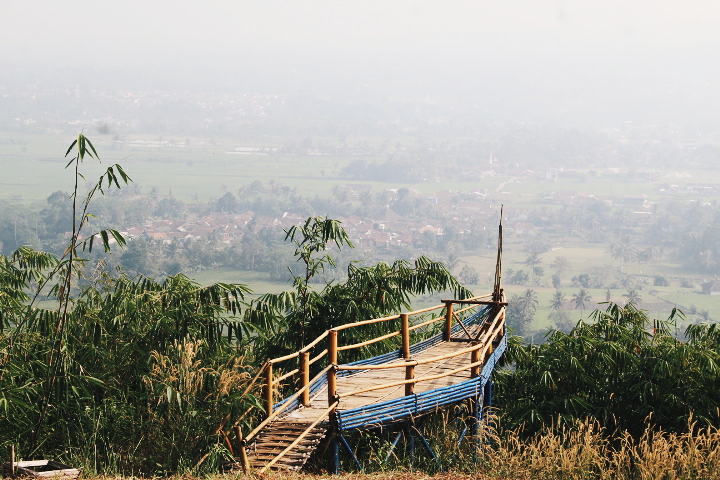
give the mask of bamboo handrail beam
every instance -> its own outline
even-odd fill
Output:
[[[450,302],[459,304],[464,303],[473,302],[477,302],[481,299],[486,298],[491,298],[493,294],[484,294],[486,295],[482,295],[465,299],[459,300],[455,299],[451,300],[440,300],[444,303]]]
[[[284,411],[289,405],[301,395],[303,391],[313,385],[315,381],[319,379],[321,376],[326,374],[332,367],[332,365],[327,367],[317,374],[308,384],[308,385],[300,389],[292,396],[285,400],[283,404],[258,425],[253,431],[249,433],[245,439],[248,442],[272,421],[276,419],[278,415]]]
[[[277,363],[295,358],[299,356],[299,351],[284,356],[268,360],[272,363]]]
[[[326,355],[328,351],[329,350],[325,349],[321,352],[315,357],[310,360],[309,363],[311,365],[322,358],[322,357]]]
[[[328,334],[328,330],[327,330],[317,337],[317,338],[307,345],[300,350],[301,352],[310,350],[312,348],[325,338]]]
[[[485,346],[484,342],[482,342],[477,345],[465,348],[452,353],[420,360],[414,360],[418,365],[422,365],[448,359],[471,352],[475,350],[479,350]],[[383,369],[404,367],[405,363],[395,363],[391,364],[369,365],[338,365],[338,370],[379,370]],[[496,332],[503,325],[498,325],[487,332],[491,334]]]
[[[472,305],[456,311],[453,313],[459,314],[464,312],[478,307],[480,305]]]
[[[395,363],[372,365],[349,365],[345,366],[341,365],[338,365],[338,371],[343,370],[379,370],[395,368],[405,367],[407,362],[404,361],[399,363]],[[407,361],[416,362],[416,366],[418,364],[416,360],[409,360]]]
[[[440,320],[441,320],[445,319],[445,315],[440,317],[436,317],[434,318],[418,324],[410,326],[409,328],[411,331],[417,329],[418,329],[431,324]]]
[[[416,315],[428,312],[429,311],[435,310],[437,309],[444,308],[444,305],[436,305],[434,306],[428,307],[421,309],[409,312],[407,312],[407,315]]]
[[[401,318],[399,314],[385,317],[378,318],[361,321],[343,325],[334,328],[334,330],[338,331],[365,325],[383,322],[397,319]]]
[[[445,302],[451,302],[457,304],[463,304],[484,305],[496,305],[507,306],[507,302],[495,301],[488,301],[469,299],[464,300],[442,300]]]
[[[312,424],[278,455],[259,470],[259,473],[263,473],[278,461],[286,454],[298,445],[310,431],[316,427],[339,403],[339,401],[335,401],[332,405],[327,408]]]
[[[397,330],[399,331],[392,332],[388,334],[368,340],[364,342],[338,347],[337,351],[351,350],[349,349],[357,348],[369,345],[401,334],[401,331]]]
[[[273,381],[273,385],[279,384],[282,381],[298,373],[300,369],[295,369],[283,375],[274,379]]]

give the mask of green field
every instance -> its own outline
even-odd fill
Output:
[[[162,195],[172,193],[176,198],[188,202],[204,202],[255,181],[273,181],[296,188],[304,196],[329,197],[335,185],[350,183],[374,183],[351,180],[341,176],[342,169],[355,160],[377,161],[383,159],[366,156],[300,156],[278,153],[267,155],[247,152],[253,147],[282,148],[288,139],[264,137],[253,139],[163,137],[144,135],[123,136],[120,144],[113,135],[95,135],[91,138],[102,157],[102,166],[90,159],[83,169],[87,179],[93,180],[111,163],[121,163],[136,184],[145,189],[157,187]],[[691,177],[680,178],[659,176],[655,183],[633,183],[619,181],[616,175],[599,175],[588,181],[561,178],[556,182],[501,176],[489,177],[482,182],[432,181],[415,184],[375,183],[376,188],[410,188],[429,194],[443,190],[468,191],[484,188],[489,191],[491,200],[504,203],[506,207],[530,209],[542,206],[552,210],[562,209],[562,205],[545,205],[540,195],[547,192],[574,191],[607,196],[645,193],[651,201],[660,198],[658,183],[679,184],[678,196],[687,196],[682,187],[691,182],[717,182],[717,173],[684,169]],[[5,133],[0,134],[0,200],[25,201],[41,201],[57,190],[71,190],[73,173],[66,170],[63,155],[73,138],[63,135]],[[650,265],[630,264],[622,265],[622,273],[631,275],[641,284],[642,308],[659,317],[666,316],[675,304],[687,312],[707,310],[712,319],[720,319],[720,300],[701,294],[699,285],[706,280],[687,271],[680,264],[665,261]],[[550,326],[547,320],[549,300],[553,292],[550,265],[559,255],[567,258],[571,267],[562,277],[563,290],[569,299],[579,288],[570,286],[572,277],[600,270],[612,273],[621,268],[617,260],[613,260],[604,245],[583,243],[571,234],[564,238],[553,238],[555,249],[540,255],[545,274],[535,287],[505,284],[508,296],[532,288],[537,291],[540,305],[532,329],[541,330]],[[271,281],[266,274],[228,269],[212,269],[192,275],[203,284],[218,281],[246,283],[257,293],[282,291],[290,285]],[[477,293],[490,291],[496,253],[492,250],[462,253],[456,273],[465,265],[473,266],[480,272],[481,284],[472,287]],[[524,262],[528,254],[524,247],[527,237],[508,235],[505,240],[504,270],[530,270]],[[348,138],[355,145],[377,146],[386,140],[377,138]],[[660,274],[670,281],[670,287],[653,287],[653,277]],[[623,303],[626,290],[616,289],[610,291],[612,301]],[[594,301],[605,301],[606,291],[590,291]],[[314,139],[327,145],[337,144],[337,138]],[[690,281],[697,287],[689,289],[680,287],[682,280]],[[414,143],[414,138],[400,138],[404,144]],[[429,304],[436,299],[422,299],[417,304]],[[579,318],[580,312],[569,311],[570,315]],[[694,322],[698,315],[689,315]]]

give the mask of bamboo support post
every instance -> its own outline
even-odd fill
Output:
[[[240,463],[245,474],[249,473],[250,467],[249,460],[247,454],[246,447],[246,443],[242,436],[242,432],[240,426],[235,426],[234,429],[237,438],[238,450],[240,458]]]
[[[300,357],[300,388],[304,388],[309,384],[310,376],[310,351],[302,351]],[[301,404],[306,407],[310,405],[310,394],[309,389],[305,388],[301,396]]]
[[[479,362],[479,350],[473,350],[471,353],[471,364],[475,364]],[[479,376],[480,374],[480,366],[476,366],[471,368],[471,378],[475,378]],[[474,342],[470,345],[477,345],[477,342]]]
[[[410,359],[410,340],[409,319],[409,315],[405,313],[400,315],[401,320],[402,342],[402,354],[404,359]]]
[[[338,342],[337,337],[338,331],[333,329],[329,331],[328,341],[329,339],[328,348],[328,353],[329,363],[331,367],[327,374],[328,394],[328,405],[331,405],[336,402],[337,390],[337,371],[338,355],[337,344]]]
[[[453,317],[453,301],[446,301],[445,304],[446,311],[445,318],[445,322],[444,341],[449,342],[451,338],[451,334]]]
[[[273,375],[272,362],[267,362],[265,369],[265,376],[264,399],[264,403],[266,415],[269,417],[273,412]]]
[[[15,445],[11,443],[10,448],[10,458],[11,476],[14,477],[15,475]]]
[[[407,380],[413,380],[415,377],[415,362],[410,362],[406,365],[405,378]],[[414,395],[415,384],[414,382],[405,384],[405,395]]]

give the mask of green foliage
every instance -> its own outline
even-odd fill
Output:
[[[716,325],[690,326],[687,332],[688,342],[682,342],[670,335],[675,323],[684,316],[676,310],[667,321],[650,321],[646,314],[630,304],[624,307],[609,303],[606,312],[596,311],[592,314],[593,323],[582,321],[568,333],[552,331],[541,345],[526,345],[517,337],[513,338],[506,358],[515,364],[514,370],[500,371],[495,378],[498,386],[496,400],[505,417],[505,421],[516,426],[524,424],[528,433],[537,431],[550,422],[570,423],[588,417],[597,418],[605,428],[627,430],[634,434],[641,434],[646,421],[667,430],[683,431],[691,415],[702,424],[717,425],[720,400],[716,393],[720,387],[720,336]]]
[[[88,208],[95,194],[128,182],[129,178],[117,164],[107,169],[82,201],[78,201],[79,166],[86,157],[97,158],[96,150],[82,134],[67,150],[77,152],[67,165],[75,168],[76,183],[72,197],[72,237],[62,257],[22,247],[8,257],[0,255],[0,445],[17,444],[20,457],[46,456],[78,464],[91,472],[111,468],[118,472],[172,473],[219,459],[225,448],[225,424],[257,404],[251,392],[244,392],[249,377],[237,339],[242,336],[243,324],[237,318],[249,289],[240,284],[218,284],[204,288],[182,275],[169,276],[162,283],[140,276],[135,278],[97,268],[90,278],[84,278],[82,252],[90,252],[96,239],[109,251],[112,239],[122,247],[125,239],[109,228],[88,236],[81,234],[92,218]]]
[[[295,244],[295,257],[304,267],[304,275],[294,275],[293,290],[277,294],[265,294],[251,304],[245,315],[246,324],[253,324],[260,334],[255,343],[255,349],[261,357],[275,357],[296,351],[329,328],[352,322],[394,314],[411,308],[413,296],[452,290],[459,298],[468,298],[472,294],[456,280],[442,263],[433,261],[423,256],[412,262],[400,260],[390,264],[383,262],[370,266],[349,265],[346,278],[342,281],[325,283],[321,289],[311,289],[311,281],[330,267],[336,266],[334,260],[326,251],[330,244],[353,246],[337,220],[310,217],[302,227],[292,227],[285,236]],[[388,326],[369,325],[365,327],[343,332],[343,342],[352,343],[374,337],[387,332]],[[376,351],[386,351],[389,346],[380,341],[369,351],[360,349],[356,355],[366,355]]]

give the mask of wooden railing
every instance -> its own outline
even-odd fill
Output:
[[[413,395],[416,383],[441,378],[470,368],[472,376],[478,376],[483,363],[492,352],[492,340],[505,332],[505,301],[491,301],[492,293],[464,300],[443,300],[442,304],[410,312],[346,324],[327,330],[299,351],[266,361],[263,368],[264,386],[264,406],[266,417],[244,440],[238,428],[236,432],[240,444],[244,467],[246,462],[245,447],[258,433],[297,400],[304,406],[310,406],[310,387],[323,376],[327,375],[328,410],[322,417],[335,414],[339,399],[337,392],[337,372],[342,371],[400,368],[406,368],[405,380],[390,382],[353,391],[342,395],[346,397],[373,390],[405,385],[405,395]],[[445,321],[443,336],[444,341],[451,341],[452,326],[455,320],[459,323],[471,346],[446,355],[420,360],[412,360],[410,349],[412,332],[441,321]],[[338,361],[338,353],[364,347],[397,336],[401,337],[401,356],[407,362],[377,365],[341,365]],[[400,329],[366,341],[342,346],[338,346],[338,333],[344,330],[374,324],[398,320],[402,321]],[[481,338],[473,338],[458,315],[476,308],[490,305],[494,307],[491,313],[493,317]],[[470,363],[456,369],[439,374],[415,378],[414,371],[416,366],[440,361],[468,353],[472,354]],[[275,393],[282,382],[294,376],[300,387],[276,409],[273,408]],[[278,376],[274,375],[274,366],[298,358],[298,367]],[[415,324],[411,322],[412,317],[443,309],[442,315]],[[327,356],[328,365],[311,380],[310,375],[311,366]],[[311,358],[311,351],[327,338],[327,347]],[[455,304],[468,306],[455,311]]]

